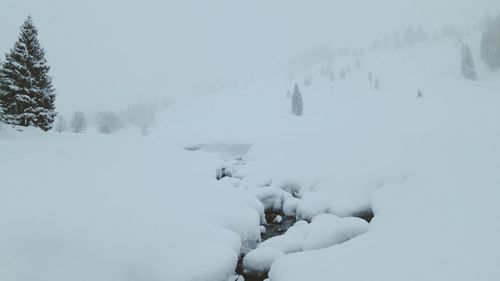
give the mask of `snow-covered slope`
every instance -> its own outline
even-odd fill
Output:
[[[272,266],[270,281],[317,280],[341,279],[346,280],[493,280],[500,278],[500,272],[495,265],[500,259],[500,222],[498,218],[500,202],[498,169],[500,156],[500,110],[500,73],[489,73],[479,59],[478,51],[474,52],[480,80],[474,83],[460,78],[460,47],[454,40],[449,39],[394,51],[383,51],[361,57],[361,70],[355,69],[355,58],[341,58],[330,65],[336,72],[337,80],[333,83],[319,73],[322,65],[289,78],[268,80],[229,90],[173,112],[165,112],[164,134],[183,143],[207,143],[221,141],[253,143],[252,149],[244,156],[246,164],[236,172],[247,180],[243,188],[254,189],[268,184],[273,187],[297,191],[301,198],[296,209],[298,218],[309,218],[325,212],[347,217],[372,207],[376,215],[367,233],[344,244],[317,251],[296,253],[280,259]],[[290,114],[290,101],[285,94],[297,80],[301,86],[305,116],[297,117]],[[381,90],[376,92],[368,79],[369,73],[380,80]],[[341,67],[348,67],[352,70],[343,81],[337,77]],[[310,73],[314,77],[311,87],[304,86],[300,83]],[[473,46],[478,46],[478,36],[463,38]],[[423,97],[416,97],[420,89]]]
[[[321,65],[290,76],[278,76],[251,82],[190,102],[178,102],[159,116],[150,136],[145,138],[130,130],[110,135],[26,132],[17,133],[5,128],[0,132],[1,177],[0,218],[0,280],[12,281],[39,280],[142,280],[226,280],[233,273],[239,254],[257,246],[264,207],[279,208],[302,219],[311,220],[324,212],[344,218],[372,209],[375,215],[366,232],[344,243],[327,243],[320,230],[312,244],[328,247],[318,250],[281,254],[272,249],[260,250],[272,252],[270,281],[332,280],[499,280],[500,271],[496,265],[500,259],[500,172],[500,126],[500,74],[486,72],[474,50],[480,81],[474,82],[461,79],[459,69],[460,55],[458,45],[450,39],[394,51],[382,51],[361,56],[361,69],[356,69],[354,57],[339,58],[330,65],[338,78],[333,82],[320,73]],[[304,100],[304,117],[290,114],[290,99],[285,96],[298,81]],[[381,89],[376,92],[368,74],[380,80]],[[346,79],[339,79],[340,68],[351,68]],[[312,86],[305,86],[301,83],[311,73],[313,77]],[[478,37],[465,37],[472,47],[478,45]],[[252,263],[258,268],[260,254],[254,252]],[[419,89],[424,97],[416,97]]]

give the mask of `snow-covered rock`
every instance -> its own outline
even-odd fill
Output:
[[[292,197],[290,198],[288,198],[283,204],[283,213],[288,216],[295,216],[296,214],[297,207],[300,200],[300,199]]]
[[[292,195],[278,188],[274,187],[260,187],[262,188],[257,188],[249,190],[253,195],[261,201],[266,209],[277,210],[281,210],[284,202],[288,199],[292,197]]]
[[[298,202],[296,210],[296,215],[298,219],[305,220],[310,220],[314,217],[321,214],[328,213],[329,211],[329,207],[328,202],[322,194],[317,192],[311,192],[305,194],[303,198]]]

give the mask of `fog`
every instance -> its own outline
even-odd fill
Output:
[[[498,0],[465,1],[422,0],[338,1],[317,0],[313,1],[258,0],[250,1],[225,0],[207,1],[103,1],[27,0],[2,0],[2,15],[0,19],[0,52],[5,53],[12,47],[18,35],[19,27],[30,13],[39,30],[39,38],[45,49],[57,92],[58,111],[67,112],[78,109],[86,110],[119,109],[130,103],[162,97],[178,97],[202,94],[215,87],[266,75],[279,71],[302,52],[322,45],[364,47],[374,40],[410,25],[421,26],[430,31],[439,28],[444,24],[471,27],[487,10],[494,14],[500,11]]]

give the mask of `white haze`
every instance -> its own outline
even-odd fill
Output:
[[[358,1],[329,1],[323,0],[309,1],[261,0],[247,1],[227,0],[205,1],[162,1],[158,0],[142,1],[103,1],[99,0],[77,1],[55,0],[2,0],[0,5],[3,12],[0,18],[0,52],[7,52],[13,45],[18,35],[19,27],[28,14],[32,15],[38,28],[41,42],[45,48],[57,91],[58,110],[65,112],[80,109],[86,110],[119,109],[131,103],[163,97],[179,97],[205,93],[212,88],[273,73],[303,51],[321,45],[364,47],[385,35],[391,35],[395,29],[404,29],[409,25],[422,26],[429,31],[448,23],[470,28],[487,10],[494,14],[500,10],[499,0],[464,1],[404,0]]]

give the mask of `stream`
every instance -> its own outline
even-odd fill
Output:
[[[286,216],[280,211],[267,210],[265,213],[266,221],[268,222],[265,226],[266,231],[263,233],[261,233],[261,238],[262,242],[273,237],[281,235],[285,233],[297,220],[294,216]],[[238,261],[236,271],[237,276],[242,276],[245,281],[262,281],[268,278],[267,273],[263,273],[258,275],[250,274],[245,273],[243,267],[243,260],[244,256],[242,254]],[[279,215],[282,219],[279,223],[275,220]]]
[[[281,211],[266,210],[265,214],[267,223],[265,226],[266,231],[261,234],[261,238],[262,242],[263,242],[270,238],[284,234],[290,227],[294,225],[297,221],[296,217],[292,216],[287,216]],[[263,281],[268,278],[268,273],[262,273],[257,275],[253,274],[249,274],[244,271],[243,266],[243,261],[244,255],[241,255],[239,258],[235,272],[236,272],[236,277],[235,281],[239,281],[242,279],[238,279],[240,276],[244,278],[244,281]],[[373,212],[370,210],[365,210],[367,211],[360,212],[352,216],[360,218],[370,223],[374,216]],[[282,218],[278,223],[276,219],[278,216]]]
[[[285,234],[285,232],[297,222],[297,218],[294,216],[288,216],[284,214],[282,210],[276,210],[270,209],[265,211],[266,224],[260,227],[266,228],[261,234],[261,243],[271,238]],[[222,167],[216,170],[215,177],[217,181],[227,177],[241,180],[244,178],[235,177],[235,169],[241,165],[245,165],[243,157],[250,147],[251,146],[239,145],[229,146],[230,156],[234,162],[230,165]],[[240,281],[265,281],[268,277],[268,272],[256,273],[249,273],[244,271],[243,264],[244,255],[243,254],[239,257],[235,271],[235,275],[229,280]],[[368,210],[353,214],[352,217],[357,217],[370,223],[374,216],[372,210],[368,208]],[[193,151],[204,149],[204,146],[194,146],[185,148],[186,150]],[[213,149],[206,149],[207,151],[211,151]]]

